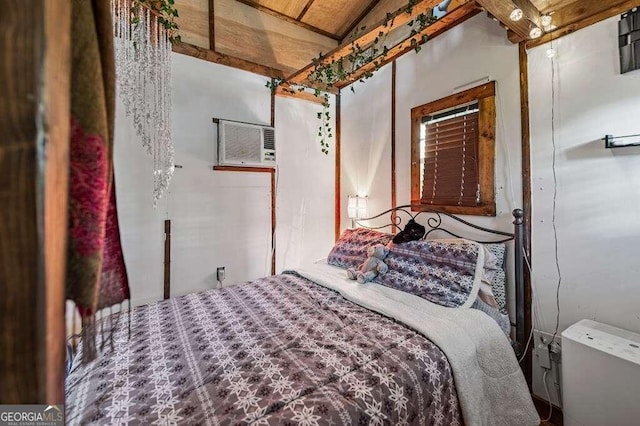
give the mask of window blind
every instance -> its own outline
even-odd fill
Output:
[[[421,199],[422,204],[470,206],[478,206],[480,201],[478,168],[478,103],[424,117],[422,121],[425,128],[423,172],[423,181]]]

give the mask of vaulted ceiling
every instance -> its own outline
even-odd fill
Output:
[[[180,16],[178,22],[183,43],[173,47],[175,51],[278,78],[293,76],[301,81],[312,60],[322,54],[334,58],[347,53],[352,42],[363,44],[371,43],[388,15],[407,8],[410,0],[175,0]],[[446,14],[440,18],[438,25],[424,32],[430,41],[439,34],[482,11],[495,20],[506,29],[505,36],[513,43],[524,42],[531,47],[562,36],[604,19],[617,15],[640,5],[640,0],[453,0],[449,1],[423,0],[411,0],[415,8],[431,12],[432,7],[445,4],[448,8]],[[401,44],[412,35],[397,31],[400,36],[393,37],[388,46],[394,58],[410,50],[416,42]],[[523,10],[524,18],[516,23],[508,17],[515,8]],[[543,36],[531,40],[530,31],[533,27],[542,28]],[[541,17],[548,14],[552,16],[552,26],[543,28]],[[422,43],[427,39],[421,37],[415,41]],[[405,14],[405,22],[412,18]],[[342,87],[348,83],[335,85]]]

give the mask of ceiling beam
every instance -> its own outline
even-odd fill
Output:
[[[303,100],[320,104],[323,104],[325,97],[317,96],[313,93],[305,91],[291,90],[280,86],[276,88],[275,96],[289,97]]]
[[[344,43],[325,55],[320,60],[320,64],[327,64],[346,56],[350,54],[353,49],[352,45],[358,45],[363,48],[371,44],[378,36],[379,32],[383,31],[387,32],[406,24],[421,14],[431,10],[435,5],[439,4],[441,0],[422,0],[413,6],[411,13],[407,13],[407,6],[403,7],[391,14],[391,20],[383,19],[373,25],[371,30],[367,32],[350,42]],[[286,80],[291,83],[298,84],[306,81],[315,68],[314,64],[311,63],[293,74]]]
[[[540,22],[541,13],[533,4],[530,0],[476,0],[478,4],[484,8],[489,13],[501,22],[506,27],[514,33],[517,37],[510,37],[510,40],[515,43],[524,40],[530,39],[529,33],[533,25],[537,26],[542,29]],[[518,21],[512,21],[509,16],[515,8],[521,9],[524,15],[522,19]]]
[[[305,6],[298,16],[297,19],[298,20],[302,20],[305,15],[311,6],[314,2],[314,0],[308,0],[307,4]]]
[[[379,61],[375,61],[370,62],[357,69],[349,81],[336,82],[336,86],[341,89],[357,81],[364,75],[369,72],[373,72],[376,67],[376,62],[378,67],[383,66],[403,55],[415,49],[416,44],[419,45],[423,44],[422,38],[426,35],[428,37],[427,42],[479,13],[481,11],[474,1],[470,1],[451,11],[429,26],[422,31],[412,37],[406,39],[390,48],[386,56]]]
[[[582,0],[567,5],[555,11],[550,10],[553,20],[552,24],[558,28],[542,37],[534,40],[528,40],[525,47],[530,48],[538,46],[569,34],[608,18],[621,14],[635,7],[640,7],[640,0],[627,0],[614,2],[598,0]]]
[[[251,0],[235,0],[241,3],[278,18],[289,23],[296,25],[308,30],[322,35],[326,37],[330,38],[339,42],[342,40],[340,36],[326,31],[319,28],[300,21],[293,18],[270,8],[259,4]]]
[[[340,36],[340,40],[344,40],[369,13],[376,7],[380,0],[372,0],[369,4],[347,29]]]
[[[194,57],[200,59],[236,68],[272,78],[284,78],[285,75],[283,71],[239,58],[232,56],[223,54],[212,50],[203,48],[183,42],[175,42],[172,47],[172,51]]]

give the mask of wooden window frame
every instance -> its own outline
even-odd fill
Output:
[[[495,131],[496,119],[495,96],[495,80],[470,89],[411,109],[411,211],[426,211],[435,210],[453,214],[496,216],[495,193]],[[427,204],[422,203],[420,191],[420,167],[422,167],[420,156],[420,128],[423,117],[443,110],[475,101],[478,102],[479,109],[478,126],[478,166],[480,190],[480,203],[476,206],[462,206]]]

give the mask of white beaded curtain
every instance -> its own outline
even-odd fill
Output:
[[[172,141],[171,80],[171,42],[169,33],[158,20],[157,14],[146,7],[133,7],[135,0],[112,0],[112,9],[116,72],[116,96],[122,99],[127,116],[132,117],[137,136],[153,160],[154,187],[153,198],[155,206],[169,185],[174,169],[174,149]]]

